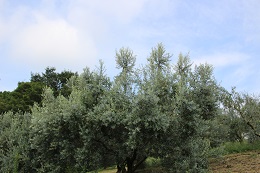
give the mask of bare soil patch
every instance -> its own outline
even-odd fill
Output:
[[[223,157],[224,158],[212,159],[210,161],[210,172],[213,173],[260,173],[260,151],[251,151],[249,152],[233,154],[228,155]]]

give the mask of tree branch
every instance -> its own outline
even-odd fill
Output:
[[[146,156],[142,159],[134,166],[133,171],[137,171],[136,170],[147,158],[147,156]]]
[[[101,141],[97,139],[94,139],[95,142],[99,143],[109,152],[114,154],[116,152],[114,150],[109,148]]]

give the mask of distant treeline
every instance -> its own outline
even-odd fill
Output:
[[[24,113],[27,112],[31,112],[31,108],[35,102],[36,103],[40,104],[42,99],[42,93],[44,88],[49,87],[53,90],[55,96],[58,96],[60,94],[66,97],[68,97],[71,91],[71,90],[66,84],[70,77],[79,74],[69,71],[65,70],[60,73],[56,72],[56,67],[47,67],[44,73],[41,74],[37,73],[31,73],[31,78],[29,82],[18,82],[18,86],[15,90],[10,92],[8,91],[0,92],[0,114],[6,112],[11,111],[15,113],[20,112]]]

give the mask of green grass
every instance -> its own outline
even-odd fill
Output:
[[[116,173],[117,171],[117,169],[113,168],[111,169],[101,170],[97,172],[99,173]]]
[[[115,173],[117,170],[115,165],[114,167],[110,167],[105,169],[100,169],[95,171],[87,172],[88,173]]]
[[[163,172],[161,166],[161,160],[157,158],[149,157],[148,157],[143,164],[140,169],[135,172],[140,173],[158,173]],[[112,167],[106,169],[102,169],[90,172],[88,173],[115,173],[117,171],[116,166]]]
[[[224,144],[225,151],[228,153],[239,153],[243,152],[256,150],[260,150],[260,141],[258,141],[253,143],[249,143],[246,141],[242,142],[228,142]]]

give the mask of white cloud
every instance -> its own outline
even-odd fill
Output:
[[[198,64],[196,65],[207,63],[213,65],[215,67],[223,67],[231,65],[235,65],[243,63],[250,58],[245,54],[236,52],[232,53],[218,53],[210,55],[205,55],[200,58],[198,58],[194,60],[194,64]]]
[[[9,45],[11,57],[12,61],[17,64],[22,63],[32,67],[41,68],[48,66],[57,66],[71,69],[75,66],[93,66],[97,63],[97,58],[104,58],[102,57],[97,57],[97,50],[98,44],[108,43],[108,37],[114,25],[128,24],[130,22],[139,14],[147,0],[136,0],[130,1],[124,0],[100,1],[70,0],[66,2],[41,1],[40,6],[36,8],[30,4],[16,5],[12,6],[12,12],[8,10],[8,16],[4,16],[5,20],[1,21],[4,15],[0,14],[0,42],[3,41]],[[63,11],[59,8],[54,6],[62,4]],[[56,13],[56,8],[60,9]],[[7,27],[9,31],[5,31]]]
[[[15,61],[21,62],[35,66],[52,66],[59,67],[64,66],[69,69],[78,67],[83,68],[82,63],[86,65],[92,65],[96,62],[95,58],[96,50],[91,37],[87,38],[85,34],[83,39],[81,38],[81,34],[78,29],[72,26],[67,22],[63,19],[48,19],[41,15],[37,14],[36,13],[35,18],[36,22],[32,24],[27,25],[21,28],[21,32],[19,32],[12,37],[11,46],[12,55],[12,59]]]
[[[111,35],[115,35],[119,34],[114,30],[122,27],[126,27],[130,25],[132,21],[134,21],[144,9],[145,5],[148,0],[130,0],[132,1],[124,0],[118,0],[104,1],[98,0],[94,1],[88,0],[72,0],[68,2],[67,11],[67,20],[76,27],[86,31],[90,34],[95,37],[95,40],[103,42],[102,40],[106,41]],[[121,30],[122,33],[126,32],[125,30]]]

